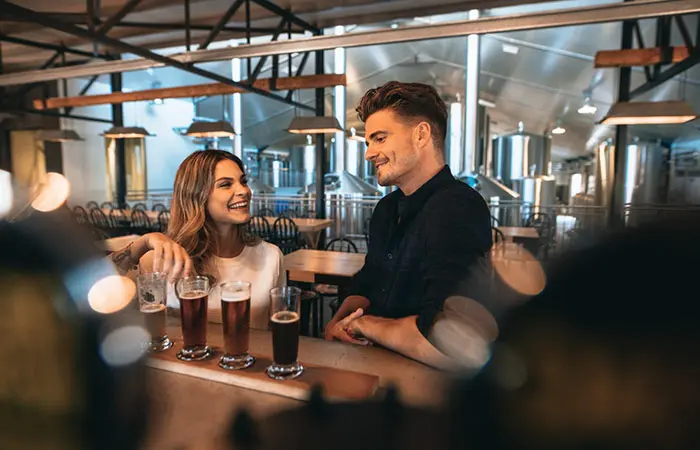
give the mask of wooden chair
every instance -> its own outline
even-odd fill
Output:
[[[99,208],[94,208],[90,209],[90,221],[93,226],[104,230],[105,229],[111,228],[110,223],[107,217],[104,213],[101,208],[97,207]]]
[[[349,239],[342,237],[331,240],[326,246],[324,250],[331,251],[335,251],[349,253],[358,253],[358,250],[355,244]]]
[[[326,284],[318,284],[314,286],[314,290],[320,294],[322,299],[329,298],[331,299],[329,305],[334,316],[340,305],[341,300],[338,296],[339,292],[338,286]],[[341,238],[333,239],[326,245],[325,250],[330,251],[336,251],[348,253],[358,253],[356,245],[349,239],[342,237]],[[321,320],[323,320],[322,313],[321,314]]]
[[[267,219],[263,216],[253,216],[250,221],[248,225],[250,233],[251,233],[265,240],[270,240],[273,236],[272,230],[270,224]]]
[[[87,211],[83,208],[79,206],[75,206],[73,209],[73,216],[77,224],[83,226],[90,226],[90,220]]]
[[[168,211],[168,209],[164,204],[160,203],[157,203],[153,205],[152,210],[153,212],[157,212]]]
[[[289,208],[280,214],[280,217],[294,218],[298,218],[299,217],[299,213],[294,209]]]
[[[545,258],[548,256],[549,248],[553,246],[555,235],[555,228],[553,222],[547,214],[543,213],[535,213],[530,215],[526,221],[526,227],[533,227],[537,229],[539,236],[539,241],[538,250],[541,256]]]
[[[130,226],[132,231],[136,234],[145,234],[152,231],[151,223],[145,211],[139,208],[140,209],[134,209],[131,214],[131,222]]]
[[[494,244],[498,243],[502,243],[505,242],[505,237],[502,231],[496,227],[494,225],[492,228],[492,234],[493,242]]]
[[[273,223],[273,235],[274,243],[282,250],[283,254],[288,254],[298,250],[301,246],[300,234],[297,225],[288,217],[281,216]]]
[[[164,210],[159,212],[158,217],[158,226],[160,230],[162,233],[166,233],[168,229],[170,217],[170,212],[166,210]]]

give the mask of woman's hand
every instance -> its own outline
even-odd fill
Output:
[[[165,235],[161,233],[148,233],[140,237],[123,249],[112,254],[112,259],[121,270],[127,271],[141,259],[146,253],[151,252],[152,265],[144,269],[153,271],[166,273],[172,281],[183,276],[189,276],[192,272],[193,268],[191,259],[185,249]]]

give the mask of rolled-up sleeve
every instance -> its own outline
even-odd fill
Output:
[[[487,206],[480,197],[466,197],[458,192],[446,196],[432,211],[425,230],[426,257],[422,264],[421,272],[424,278],[424,290],[417,320],[417,327],[426,338],[435,321],[437,314],[442,311],[445,300],[451,296],[458,295],[472,298],[480,296],[474,292],[482,282],[483,272],[477,269],[483,266],[484,259],[492,244],[490,216]]]

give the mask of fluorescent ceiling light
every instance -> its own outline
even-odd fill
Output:
[[[519,53],[519,47],[514,45],[504,43],[503,45],[502,43],[502,51],[505,53],[516,55]]]
[[[39,139],[44,141],[51,142],[83,141],[84,140],[76,131],[68,129],[67,130],[59,129],[57,130],[41,130],[39,134]]]
[[[578,109],[578,113],[584,115],[592,115],[596,113],[598,108],[591,103],[591,100],[588,96],[585,100],[583,105]]]
[[[141,138],[151,136],[155,136],[148,132],[145,128],[141,127],[117,127],[115,126],[104,132],[102,136],[116,139],[129,138]]]
[[[289,126],[287,131],[291,133],[300,134],[309,134],[332,133],[344,131],[335,117],[329,116],[300,116],[298,117],[294,117]]]
[[[604,118],[600,123],[610,125],[664,124],[680,124],[688,122],[697,118],[697,116],[690,105],[683,101],[665,101],[663,102],[619,102],[613,105]]]
[[[355,134],[358,133],[354,127],[352,128],[350,128],[350,136],[348,136],[348,140],[360,141],[361,142],[366,142],[366,140],[363,136]]]
[[[550,130],[553,135],[562,135],[566,133],[566,129],[561,126],[562,125],[557,125],[554,129]]]
[[[205,138],[224,137],[232,137],[236,135],[235,131],[230,123],[225,121],[206,122],[200,121],[194,121],[188,128],[184,135],[195,137]]]

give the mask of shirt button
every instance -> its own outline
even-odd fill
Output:
[[[387,257],[389,260],[392,260],[393,256],[390,252],[389,254],[388,252]]]

